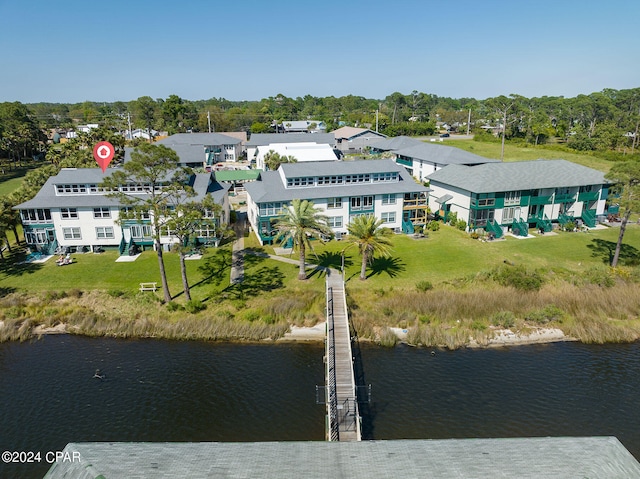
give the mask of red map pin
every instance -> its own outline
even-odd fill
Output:
[[[114,146],[110,143],[106,141],[102,141],[97,143],[94,147],[93,151],[93,155],[97,163],[100,167],[104,173],[109,164],[112,160],[114,156],[115,152]]]

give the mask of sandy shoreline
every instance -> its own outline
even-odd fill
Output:
[[[465,347],[476,348],[510,346],[549,343],[567,341],[574,341],[575,339],[566,336],[561,330],[554,328],[538,328],[526,334],[516,333],[508,329],[496,330],[494,337],[489,340],[487,344],[481,344],[471,338],[469,342]],[[300,327],[292,325],[289,332],[277,340],[279,342],[299,342],[324,341],[326,333],[326,322],[322,322],[310,327]],[[38,326],[33,329],[33,335],[65,334],[68,332],[65,324],[59,324],[54,327],[48,327]],[[402,342],[406,342],[408,330],[400,328],[388,328],[397,335],[398,339]],[[4,325],[0,320],[0,328]]]

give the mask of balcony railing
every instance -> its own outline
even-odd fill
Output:
[[[575,193],[571,194],[556,194],[554,200],[555,203],[570,203],[575,201],[576,197]]]
[[[588,192],[582,192],[578,194],[578,201],[592,201],[597,200],[599,196],[599,192],[597,191],[590,191]]]

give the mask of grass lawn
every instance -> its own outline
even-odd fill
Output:
[[[5,173],[0,173],[0,196],[8,195],[20,187],[24,176],[30,169],[24,167],[11,170],[5,169]]]
[[[551,147],[527,145],[528,146],[512,145],[506,142],[504,157],[505,161],[521,161],[541,159],[563,159],[605,172],[608,172],[612,165],[612,162],[594,155],[570,151]],[[448,146],[456,147],[484,157],[495,159],[499,159],[501,151],[501,143],[484,142],[469,140],[450,140],[443,142]]]
[[[394,246],[391,258],[377,258],[367,270],[368,281],[359,281],[361,260],[354,246],[345,251],[346,278],[352,290],[376,288],[414,288],[416,281],[427,280],[436,285],[490,270],[506,262],[561,272],[575,273],[592,266],[602,266],[608,258],[609,248],[614,248],[620,228],[610,228],[582,233],[567,233],[549,234],[528,239],[517,239],[509,236],[504,240],[484,243],[470,238],[468,234],[448,226],[442,226],[438,232],[430,232],[428,238],[416,239],[410,236],[396,235],[393,240]],[[350,245],[345,242],[333,241],[324,246],[319,244],[316,248],[321,264],[339,268],[341,261],[340,252]],[[636,264],[640,261],[640,226],[630,225],[625,235],[625,253],[623,263]]]
[[[610,228],[582,233],[557,233],[524,240],[508,237],[504,240],[484,243],[470,238],[465,232],[444,225],[438,232],[430,232],[428,238],[418,239],[403,235],[394,235],[392,257],[378,258],[367,268],[368,280],[363,282],[358,280],[361,262],[357,249],[345,241],[316,244],[317,259],[310,253],[307,261],[340,269],[342,252],[345,248],[345,276],[351,288],[413,288],[418,281],[427,280],[435,285],[470,276],[494,268],[506,262],[560,272],[577,273],[589,267],[604,265],[609,256],[609,249],[614,247],[620,229]],[[92,289],[137,291],[140,282],[160,282],[156,254],[152,251],[143,252],[134,263],[116,263],[117,252],[110,251],[100,254],[74,254],[76,264],[58,267],[53,258],[43,264],[14,264],[14,257],[0,263],[0,288],[7,290],[36,291],[76,289],[88,290]],[[255,292],[292,288],[323,290],[325,276],[314,272],[307,281],[300,282],[296,279],[297,265],[283,263],[273,260],[246,255],[246,281]],[[202,259],[186,262],[193,296],[200,299],[206,298],[213,292],[219,293],[229,286],[231,253],[229,244],[217,249],[210,249]],[[640,225],[630,225],[625,235],[622,263],[635,264],[640,260]],[[178,298],[182,289],[178,257],[176,253],[165,253],[164,257],[171,293]],[[257,243],[248,238],[247,246],[256,247]],[[274,249],[266,245],[263,250],[271,253]]]

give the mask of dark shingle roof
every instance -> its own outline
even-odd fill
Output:
[[[479,193],[486,193],[562,187],[574,187],[586,185],[608,184],[602,172],[564,160],[536,160],[530,161],[484,164],[475,166],[449,165],[427,176],[432,182],[457,187],[470,192]]]

